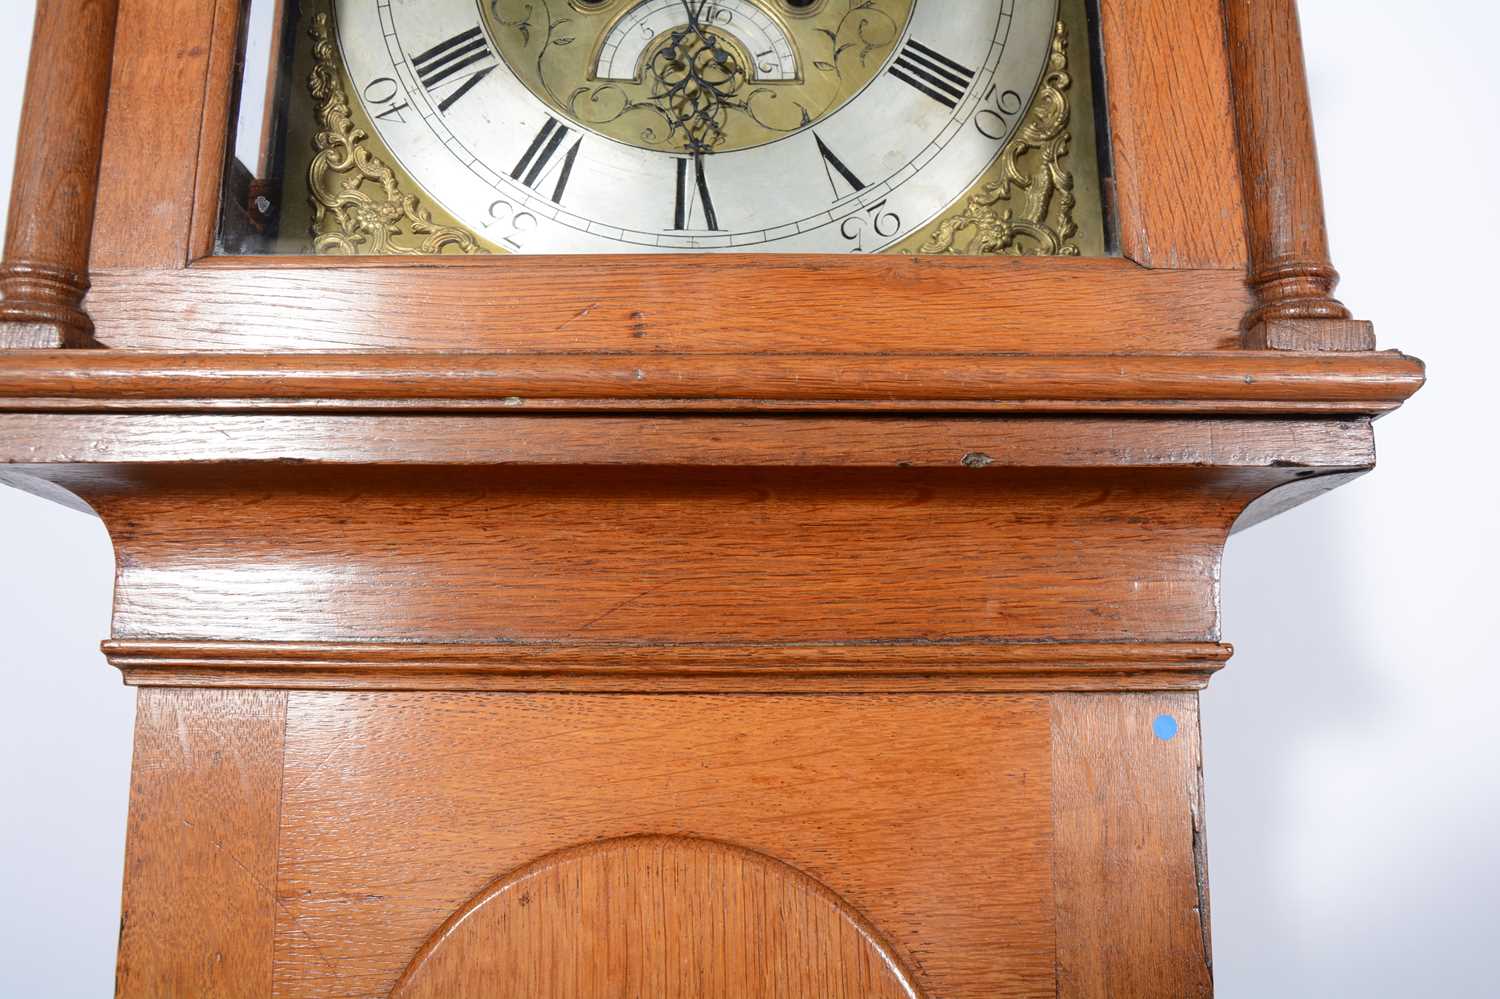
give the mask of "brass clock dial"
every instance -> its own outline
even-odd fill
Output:
[[[1075,121],[1077,59],[1070,57],[1066,5],[1081,17],[1081,0],[502,0],[315,0],[305,29],[314,41],[310,79],[318,118],[308,182],[316,249],[322,252],[418,252],[607,253],[634,252],[996,252],[1074,255],[1104,249],[1098,219],[1081,241],[1074,211],[1080,194],[1069,161],[1093,159],[1092,120]],[[1079,132],[1087,133],[1086,157],[1073,150]]]
[[[487,0],[488,21],[503,61],[534,95],[570,121],[624,143],[652,151],[726,153],[769,143],[821,124],[867,88],[888,62],[912,17],[915,0],[867,0],[861,3],[734,0],[647,0],[635,3],[605,1],[569,3],[569,16],[554,21],[535,0]],[[944,63],[913,63],[935,73]]]

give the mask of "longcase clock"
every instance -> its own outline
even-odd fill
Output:
[[[1373,468],[1373,424],[1422,386],[1421,362],[1376,348],[1373,328],[1335,300],[1293,0],[40,0],[0,292],[0,480],[102,517],[119,565],[107,659],[139,690],[117,995],[749,999],[1209,996],[1213,984],[1197,694],[1231,655],[1219,631],[1218,582],[1227,536]]]

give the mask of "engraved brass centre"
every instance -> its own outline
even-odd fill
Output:
[[[726,0],[702,5],[681,0],[605,3],[583,7],[560,0],[488,0],[491,33],[506,64],[533,94],[567,117],[618,141],[659,152],[729,152],[764,144],[813,125],[839,109],[869,84],[886,62],[910,18],[916,0],[829,0],[798,16],[762,0]],[[634,74],[623,79],[617,67],[622,62],[630,64]],[[696,21],[689,18],[689,7],[697,9]],[[622,58],[638,50],[639,59]]]

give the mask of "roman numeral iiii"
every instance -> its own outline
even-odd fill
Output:
[[[472,68],[492,61],[492,55],[482,29],[478,26],[453,36],[412,58],[412,65],[423,88],[435,96],[435,90],[462,80],[462,84],[448,93],[439,101],[439,111],[445,113],[493,71],[494,65],[488,65],[478,69]]]

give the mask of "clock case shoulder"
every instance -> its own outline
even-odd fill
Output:
[[[1218,630],[1218,569],[1227,533],[1374,467],[1373,424],[1422,386],[1420,361],[1380,351],[1334,299],[1291,0],[1100,0],[1123,258],[1106,260],[733,258],[506,260],[503,286],[488,261],[231,261],[210,257],[240,7],[238,0],[42,0],[0,289],[0,479],[103,516],[121,565],[110,656],[132,682],[167,685],[569,690],[1157,690],[1201,687],[1229,654]]]

